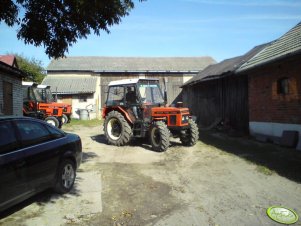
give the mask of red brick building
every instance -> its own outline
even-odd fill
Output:
[[[238,73],[248,74],[248,91],[249,113],[249,130],[252,135],[262,135],[276,141],[282,137],[284,131],[294,131],[298,133],[297,145],[297,149],[301,149],[301,23],[300,23],[284,35],[269,45],[254,57],[247,62],[238,69]]]

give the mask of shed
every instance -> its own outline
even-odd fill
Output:
[[[250,59],[263,49],[268,44],[266,44],[255,47],[244,55],[225,60],[219,63],[209,66],[202,71],[183,85],[183,101],[186,106],[190,108],[191,112],[197,117],[197,122],[200,127],[209,127],[214,126],[214,124],[222,123],[227,127],[241,132],[248,133],[248,80],[247,76],[239,76],[235,74],[236,70],[244,63]]]
[[[249,121],[250,133],[255,136],[263,136],[268,140],[272,140],[279,144],[286,131],[294,131],[298,133],[298,140],[292,140],[292,146],[297,146],[301,151],[301,62],[301,23],[298,24],[278,39],[273,42],[256,55],[241,66],[237,72],[244,76],[249,76],[248,85]]]
[[[23,72],[17,68],[17,64],[14,56],[10,55],[5,56],[1,55],[0,58],[0,115],[10,115],[21,116],[23,115],[22,110],[23,105],[22,86],[22,78],[26,76],[24,72]]]

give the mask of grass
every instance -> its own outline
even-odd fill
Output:
[[[63,124],[63,129],[64,127],[66,128],[70,128],[74,126],[79,126],[90,127],[94,127],[102,125],[103,121],[104,120],[94,119],[90,120],[86,120],[72,119],[71,122],[64,125]]]
[[[261,173],[268,176],[269,176],[271,175],[275,172],[266,167],[265,166],[257,165],[256,170]]]

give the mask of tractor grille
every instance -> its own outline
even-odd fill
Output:
[[[170,115],[170,124],[172,125],[176,125],[176,115],[172,115],[171,117]]]
[[[58,113],[58,109],[54,109],[53,111],[53,115],[57,115]]]
[[[67,112],[67,108],[65,106],[63,109],[63,112]]]

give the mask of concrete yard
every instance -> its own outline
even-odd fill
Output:
[[[154,152],[146,141],[136,140],[126,147],[118,147],[107,145],[105,141],[101,125],[95,127],[71,126],[65,131],[79,134],[82,139],[83,149],[83,161],[78,171],[75,186],[71,193],[61,196],[49,191],[44,192],[7,211],[1,215],[0,225],[138,225],[170,225],[174,226],[185,225],[280,225],[267,217],[266,209],[273,205],[282,205],[293,209],[301,216],[301,153],[295,150],[282,148],[269,144],[258,143],[247,138],[232,138],[218,133],[210,134],[201,134],[201,140],[193,147],[183,147],[178,139],[173,139],[171,147],[165,152],[161,153]],[[300,221],[294,225],[301,225]]]

